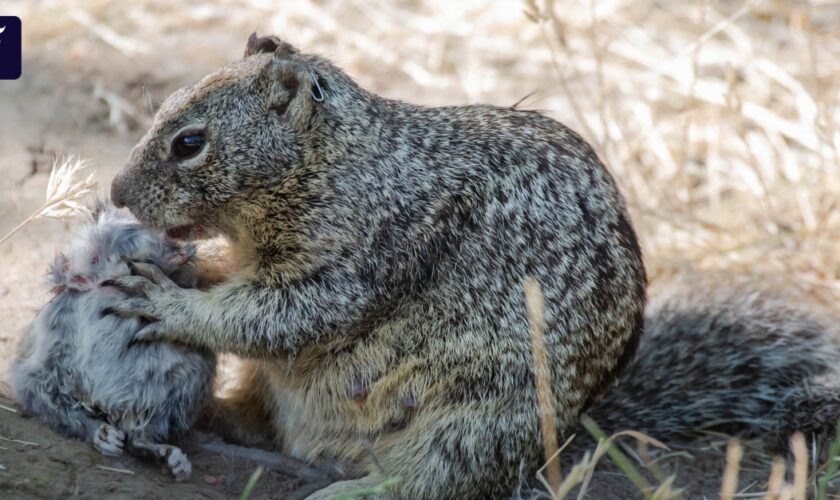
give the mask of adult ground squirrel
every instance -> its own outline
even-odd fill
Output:
[[[616,184],[587,143],[561,124],[536,112],[482,105],[430,108],[389,100],[366,91],[326,59],[301,52],[276,37],[249,38],[244,58],[171,95],[161,107],[151,127],[112,184],[111,198],[148,225],[179,234],[197,231],[222,233],[231,240],[241,270],[230,280],[206,291],[160,285],[168,279],[152,266],[137,265],[141,275],[118,279],[118,285],[135,296],[117,307],[118,313],[152,320],[136,337],[141,340],[166,340],[261,360],[251,396],[271,418],[273,434],[282,449],[306,459],[335,458],[363,478],[334,485],[319,495],[356,490],[386,477],[399,478],[391,493],[404,498],[458,498],[496,496],[512,490],[523,466],[534,469],[541,460],[537,406],[522,282],[528,276],[540,282],[545,299],[546,340],[557,429],[567,431],[614,377],[619,366],[631,356],[643,327],[646,282],[640,249]]]
[[[166,340],[251,358],[239,392],[220,406],[222,414],[232,415],[240,438],[261,424],[283,450],[309,460],[336,459],[361,478],[335,484],[315,496],[354,492],[392,477],[391,495],[402,498],[481,498],[507,495],[543,462],[531,352],[522,283],[530,276],[542,285],[555,423],[562,436],[574,431],[584,410],[609,430],[638,429],[662,438],[706,427],[785,438],[794,429],[826,433],[839,415],[836,365],[840,366],[835,319],[756,286],[697,279],[661,292],[645,314],[646,279],[640,251],[622,199],[610,175],[587,144],[564,126],[536,112],[486,106],[427,108],[382,98],[365,91],[324,58],[302,53],[276,37],[250,38],[244,58],[171,95],[112,186],[112,197],[146,223],[177,235],[220,232],[232,242],[240,271],[229,281],[205,291],[163,286],[168,279],[152,266],[138,266],[139,276],[121,278],[117,284],[134,295],[117,312],[153,321],[137,337],[144,340]],[[649,329],[638,354],[634,354],[643,329]]]

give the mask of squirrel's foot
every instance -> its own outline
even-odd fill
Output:
[[[95,449],[102,454],[108,456],[117,456],[122,455],[125,443],[126,436],[124,432],[109,424],[104,423],[93,433],[92,444]]]
[[[154,443],[150,441],[143,435],[139,435],[129,440],[129,451],[138,456],[142,456],[153,458],[166,467],[172,474],[176,481],[180,482],[188,479],[191,473],[191,464],[186,454],[179,448],[173,445]]]
[[[180,482],[189,479],[191,472],[191,463],[185,453],[178,447],[167,445],[158,445],[165,449],[162,451],[164,454],[163,459],[176,481]]]
[[[191,472],[191,463],[185,453],[178,447],[171,445],[154,443],[145,445],[157,458],[161,464],[165,465],[172,474],[177,482],[181,482],[189,479]]]

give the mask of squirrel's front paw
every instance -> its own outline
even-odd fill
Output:
[[[92,444],[95,449],[102,454],[108,456],[120,456],[123,452],[126,436],[124,432],[109,424],[103,423],[95,432],[92,439]]]
[[[102,283],[102,286],[114,286],[128,296],[103,311],[103,315],[114,315],[126,318],[139,318],[146,323],[135,335],[130,344],[158,341],[165,341],[186,343],[179,335],[181,329],[175,328],[184,312],[184,299],[183,290],[176,285],[156,265],[133,262],[129,262],[129,267],[134,275],[117,277]]]
[[[162,293],[165,293],[163,288],[142,276],[124,276],[101,282],[100,287],[114,287],[129,296],[103,310],[102,315],[114,315],[125,318],[137,317],[149,322],[161,320],[161,313],[155,299]]]

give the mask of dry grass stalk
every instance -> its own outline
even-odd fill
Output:
[[[135,475],[135,472],[131,470],[125,469],[106,466],[97,463],[96,467],[101,470],[123,474],[130,475]]]
[[[80,215],[90,215],[89,209],[81,202],[95,192],[98,185],[94,179],[95,173],[91,173],[81,181],[75,181],[76,174],[87,166],[85,160],[70,158],[65,159],[60,163],[54,162],[48,183],[45,203],[0,240],[0,245],[7,240],[28,223],[41,218],[51,218],[63,220],[71,219]]]
[[[674,487],[674,482],[676,479],[676,475],[671,475],[661,482],[660,486],[655,490],[652,496],[652,500],[664,500],[679,499],[683,498],[681,490]]]
[[[808,484],[808,453],[804,435],[798,431],[791,437],[791,448],[795,459],[794,474],[794,500],[806,500],[807,482]]]
[[[654,490],[634,467],[630,461],[615,447],[615,440],[623,436],[635,439],[642,443],[666,450],[669,448],[659,441],[639,432],[633,431],[622,431],[607,437],[590,418],[584,417],[583,422],[588,431],[597,439],[597,445],[594,451],[585,453],[582,459],[574,465],[556,490],[550,491],[554,500],[562,500],[579,484],[578,500],[584,499],[598,463],[604,455],[609,455],[613,461],[638,488],[644,497],[657,500],[666,500],[683,498],[679,489],[673,488],[674,476],[666,477],[658,487]],[[565,448],[569,440],[561,448]]]
[[[593,437],[598,440],[599,445],[604,444],[606,453],[614,464],[624,473],[626,477],[632,481],[645,498],[654,498],[653,494],[654,490],[645,478],[635,467],[629,458],[614,445],[614,441],[619,437],[624,436],[630,436],[643,441],[649,444],[667,449],[664,444],[642,433],[635,431],[624,431],[616,433],[608,437],[598,425],[589,416],[584,416],[581,420],[582,424]],[[668,499],[673,497],[670,486],[667,486],[664,493],[669,495]]]
[[[785,464],[784,459],[778,456],[773,459],[770,476],[768,480],[767,492],[763,500],[779,500],[784,486]]]
[[[542,467],[537,470],[537,477],[539,480],[548,490],[553,499],[558,500],[562,500],[571,488],[568,490],[564,490],[564,485],[565,481],[559,485],[556,489],[552,490],[545,476],[544,471],[556,461],[560,462],[560,455],[565,448],[575,439],[576,435],[573,434],[557,450],[552,456],[548,457]]]
[[[563,500],[577,485],[581,485],[578,497],[580,499],[584,497],[595,470],[597,464],[606,452],[610,444],[605,441],[599,442],[594,452],[586,452],[581,460],[573,466],[562,482],[552,493],[553,498],[557,500]]]
[[[21,444],[25,446],[41,446],[40,444],[32,442],[4,437],[5,436],[0,436],[0,440]]]
[[[737,488],[740,466],[740,462],[743,456],[743,449],[737,439],[733,438],[729,440],[727,448],[726,465],[721,487],[721,500],[732,500]]]
[[[560,460],[552,460],[558,453],[557,433],[555,420],[556,416],[550,382],[551,374],[548,364],[545,343],[544,300],[539,283],[531,277],[525,279],[523,284],[532,345],[533,365],[535,375],[538,409],[546,464],[547,482],[551,492],[556,492],[560,486],[561,474]]]

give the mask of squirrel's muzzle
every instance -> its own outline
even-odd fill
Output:
[[[127,191],[128,183],[125,179],[125,172],[121,171],[112,181],[110,191],[111,195],[111,199],[115,206],[120,208],[124,207],[128,204],[127,195]]]

